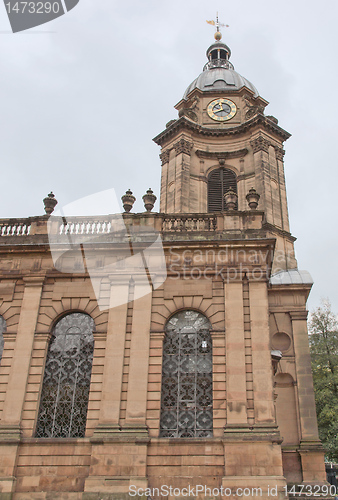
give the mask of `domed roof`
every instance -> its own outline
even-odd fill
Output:
[[[204,67],[202,72],[189,86],[186,90],[183,97],[186,100],[190,92],[196,88],[200,89],[202,91],[229,91],[238,90],[244,87],[249,88],[254,94],[256,98],[260,95],[252,83],[235,71],[233,65],[229,60],[231,53],[230,49],[224,43],[216,42],[208,48],[207,52],[208,62]]]

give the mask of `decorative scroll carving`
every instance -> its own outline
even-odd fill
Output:
[[[162,391],[160,437],[180,437],[184,438],[197,437],[212,437],[213,421],[212,396],[212,346],[210,334],[211,325],[207,318],[200,313],[191,310],[187,310],[175,314],[169,321],[166,327],[166,335],[163,346]]]
[[[200,150],[196,150],[196,155],[201,159],[211,159],[224,160],[229,159],[240,158],[244,157],[248,153],[248,149],[245,148],[240,150],[228,152],[213,152]]]
[[[276,159],[282,161],[283,161],[284,156],[285,154],[285,150],[283,148],[276,146],[273,148],[275,149]]]
[[[271,144],[270,142],[261,136],[250,142],[250,143],[253,149],[254,154],[255,153],[259,151],[263,151],[267,153],[268,153],[269,147]]]
[[[160,157],[162,166],[167,163],[169,162],[170,150],[165,150],[159,155]]]
[[[189,107],[184,108],[179,111],[179,117],[184,116],[185,116],[195,122],[199,121],[198,120],[198,117],[196,113],[196,111],[200,111],[198,106],[200,99],[196,96],[195,95]]]
[[[174,148],[176,152],[176,156],[182,153],[186,154],[190,156],[193,145],[193,144],[183,138],[178,141],[178,142],[174,144]]]
[[[261,115],[264,111],[264,107],[259,105],[251,104],[251,102],[246,98],[244,98],[245,104],[245,109],[247,109],[247,110],[245,114],[245,119],[250,119],[256,115],[256,114],[261,113]]]

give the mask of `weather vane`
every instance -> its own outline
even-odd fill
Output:
[[[220,23],[219,20],[218,16],[218,12],[217,11],[216,17],[216,21],[212,20],[208,21],[208,19],[206,22],[211,25],[216,26],[216,32],[214,36],[217,41],[221,40],[222,36],[219,29],[221,27],[229,27],[229,25]]]

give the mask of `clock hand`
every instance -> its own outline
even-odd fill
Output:
[[[224,111],[223,106],[220,104],[219,103],[220,109],[214,110],[214,113],[218,113]]]

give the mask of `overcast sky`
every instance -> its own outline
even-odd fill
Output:
[[[12,35],[4,6],[0,5],[0,112],[1,134],[0,145],[1,177],[0,217],[23,217],[43,214],[42,199],[53,189],[60,206],[104,189],[115,188],[119,198],[129,187],[137,198],[134,211],[143,211],[142,196],[150,186],[159,197],[160,166],[159,147],[151,141],[177,113],[173,106],[180,100],[187,86],[197,77],[206,61],[205,51],[213,41],[214,28],[204,21],[214,18],[218,9],[221,21],[230,25],[223,33],[223,41],[231,47],[234,68],[254,84],[262,97],[271,102],[265,112],[277,117],[281,126],[293,135],[286,143],[285,166],[292,234],[297,237],[296,247],[299,269],[308,269],[315,281],[308,305],[311,310],[318,305],[321,297],[328,297],[338,314],[337,280],[337,204],[338,196],[337,143],[338,98],[335,86],[338,80],[337,50],[338,46],[338,3],[333,0],[312,1],[298,0],[239,0],[235,2],[190,0],[172,0],[168,2],[157,0],[80,0],[79,5],[67,14],[43,26]]]

